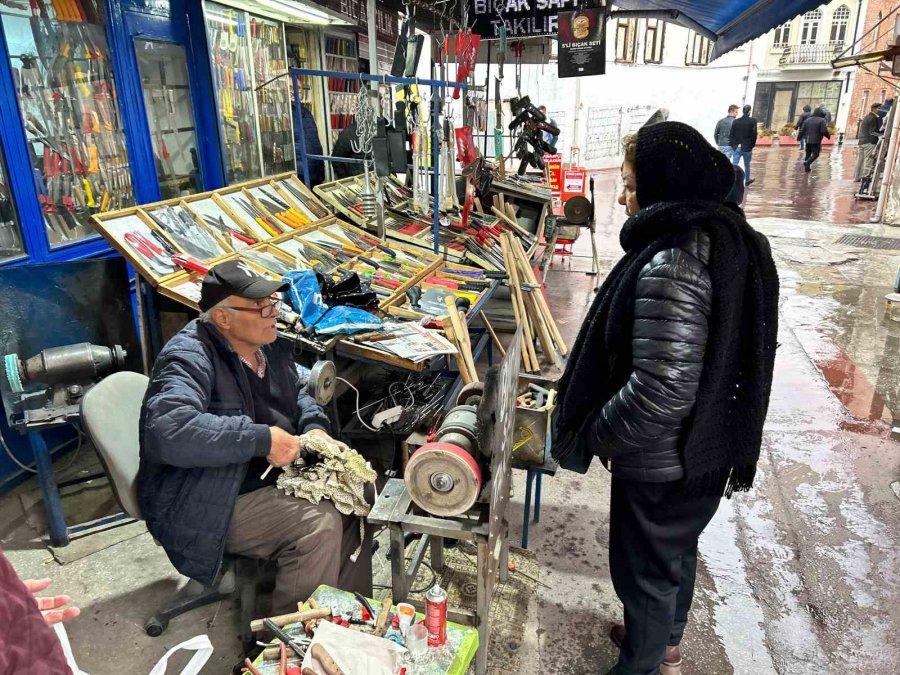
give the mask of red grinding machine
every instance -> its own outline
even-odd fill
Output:
[[[438,517],[450,517],[462,514],[471,509],[482,495],[482,489],[490,475],[492,454],[489,448],[483,448],[479,438],[479,407],[483,405],[484,384],[478,382],[464,386],[457,399],[457,405],[449,411],[431,439],[414,453],[407,464],[404,477],[412,501],[423,510]]]

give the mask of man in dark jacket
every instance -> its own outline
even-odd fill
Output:
[[[797,131],[801,128],[804,122],[810,117],[812,109],[810,105],[807,104],[803,106],[803,111],[799,117],[796,125]],[[800,139],[800,150],[802,151],[805,146],[805,139]]]
[[[303,132],[302,138],[305,145],[305,155],[322,155],[322,146],[318,134],[318,129],[315,118],[311,112],[304,104],[300,108],[302,114]],[[292,104],[295,152],[298,177],[303,181],[303,172],[301,158],[301,147],[300,122],[301,118],[298,114],[297,107]],[[308,187],[312,188],[324,182],[324,162],[321,160],[307,159],[307,166],[309,174],[310,183]]]
[[[804,161],[804,169],[808,174],[811,170],[811,165],[819,156],[821,149],[822,138],[831,138],[824,112],[820,109],[816,109],[812,114],[804,123],[800,130],[798,137],[806,140],[806,157]]]
[[[733,104],[728,107],[728,114],[717,122],[714,133],[715,142],[721,152],[725,154],[730,158],[734,153],[734,149],[731,145],[731,128],[738,111],[738,106]]]
[[[333,157],[339,157],[355,159],[363,159],[364,156],[354,150],[354,146],[359,140],[356,120],[354,119],[351,124],[341,131],[334,145],[331,153]],[[337,179],[341,179],[365,173],[362,163],[332,162],[332,167],[334,174]]]
[[[743,158],[745,178],[745,185],[748,186],[756,180],[751,177],[750,167],[752,155],[757,139],[757,120],[750,116],[751,106],[746,104],[743,108],[743,116],[732,123],[730,138],[730,145],[734,148],[733,163],[737,165]]]
[[[858,182],[871,171],[870,161],[875,145],[880,137],[878,133],[880,127],[881,119],[878,114],[881,107],[881,103],[875,103],[870,106],[870,111],[863,119],[860,125],[858,136],[858,156],[854,176],[854,181]]]
[[[169,341],[156,360],[140,417],[141,458],[138,479],[139,506],[149,529],[179,572],[208,586],[218,582],[224,552],[277,561],[278,570],[272,610],[276,615],[292,611],[322,583],[364,593],[371,593],[371,549],[364,541],[361,554],[354,563],[349,556],[360,544],[358,519],[340,514],[332,502],[323,499],[318,505],[286,494],[275,486],[279,471],[265,473],[267,468],[289,465],[299,457],[304,435],[316,434],[328,439],[329,419],[301,385],[289,343],[276,337],[276,308],[270,296],[286,285],[260,276],[242,262],[232,261],[215,266],[204,279],[200,303],[203,314]]]

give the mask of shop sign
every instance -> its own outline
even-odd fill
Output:
[[[561,196],[561,184],[562,156],[561,152],[554,154],[545,154],[543,158],[548,172],[548,182],[552,198],[559,199]]]
[[[473,32],[485,39],[498,39],[500,34],[500,28],[505,22],[509,39],[547,35],[553,35],[557,33],[558,16],[561,10],[576,10],[582,0],[468,0],[469,4],[468,14],[470,21],[474,21]]]
[[[572,196],[584,196],[585,192],[587,170],[583,168],[570,168],[562,170],[562,200],[564,204]]]
[[[605,58],[606,54],[605,37],[606,11],[604,7],[560,12],[558,26],[558,78],[564,78],[605,74]]]

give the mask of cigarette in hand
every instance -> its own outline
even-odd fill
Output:
[[[273,467],[275,466],[270,464],[265,470],[260,477],[260,480],[264,480],[272,469],[275,468]]]

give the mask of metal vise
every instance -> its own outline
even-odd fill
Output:
[[[79,418],[81,400],[84,394],[103,373],[124,366],[126,351],[119,345],[108,347],[85,343],[49,348],[24,361],[16,354],[9,354],[4,358],[7,381],[16,399],[10,417],[11,426],[21,432],[41,427],[75,421]],[[38,391],[25,392],[26,383],[41,383],[51,385]]]

